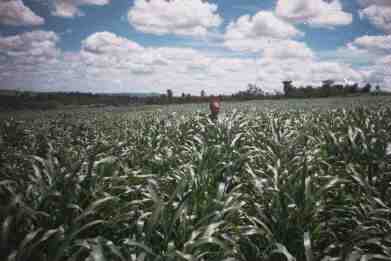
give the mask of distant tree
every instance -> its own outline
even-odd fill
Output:
[[[285,81],[281,82],[283,83],[283,91],[286,97],[287,96],[291,96],[294,90],[294,86],[292,85],[292,81]]]
[[[206,95],[205,91],[203,89],[201,92],[201,97],[205,97]]]
[[[181,97],[184,98],[186,96],[184,92],[182,92]]]
[[[362,88],[361,92],[364,93],[369,93],[370,92],[372,87],[370,83],[368,83]]]
[[[264,91],[260,88],[254,84],[251,84],[251,83],[247,85],[247,89],[243,91],[238,91],[238,92],[233,94],[232,97],[236,97],[240,99],[252,99],[260,97],[264,97],[265,95]]]
[[[375,88],[375,89],[378,94],[381,90],[380,86],[378,84]]]
[[[334,84],[334,80],[331,80],[330,79],[322,81],[322,86],[330,87]]]
[[[333,93],[332,86],[333,88],[334,81],[329,79],[329,80],[322,81],[321,92],[321,96],[324,97],[328,97],[332,95]]]
[[[167,95],[166,94],[162,94],[161,93],[160,98],[158,102],[160,104],[168,102],[167,101]]]
[[[246,93],[247,91],[247,95],[252,97],[257,96],[263,96],[264,94],[263,90],[255,84],[250,84],[252,83],[248,84],[248,87]]]
[[[313,96],[314,91],[314,87],[313,89],[312,85],[309,85],[305,87],[303,91],[304,91],[304,97],[309,97]]]
[[[354,84],[350,86],[349,87],[349,93],[353,93],[353,94],[358,92],[359,87],[357,83]]]
[[[173,91],[171,89],[167,89],[167,90],[166,94],[169,100],[171,100],[173,96]]]

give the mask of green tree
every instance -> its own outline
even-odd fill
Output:
[[[292,85],[292,81],[284,81],[282,82],[283,84],[283,89],[285,96],[291,96],[294,90],[294,86]]]
[[[169,100],[172,100],[173,95],[173,91],[171,89],[167,89],[167,93],[166,94]]]
[[[321,96],[323,97],[327,97],[331,96],[332,92],[332,89],[334,82],[333,80],[324,80],[326,81],[322,81],[321,92]]]
[[[361,92],[364,93],[369,93],[370,92],[372,87],[370,83],[368,83],[362,88]]]

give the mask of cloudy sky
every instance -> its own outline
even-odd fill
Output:
[[[282,80],[292,80],[297,85],[318,85],[322,80],[330,79],[345,83],[357,82],[361,84],[369,82],[391,91],[391,0],[170,0],[0,0],[0,89],[12,89],[44,91],[129,92],[163,92],[170,87],[179,96],[182,92],[196,94],[204,89],[208,94],[229,93],[244,89],[248,83],[255,83],[266,91],[282,90]]]

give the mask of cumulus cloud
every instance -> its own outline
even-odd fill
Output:
[[[141,51],[143,48],[137,43],[116,35],[112,33],[108,32],[99,32],[89,36],[89,37],[82,42],[82,50],[94,53],[102,54],[105,53],[115,53],[128,52]]]
[[[197,0],[176,1],[156,0],[152,1],[142,0],[135,0],[134,4],[130,9],[128,13],[128,20],[131,25],[138,30],[144,32],[158,35],[171,34],[183,36],[204,36],[213,28],[217,27],[222,23],[222,19],[217,12],[218,8],[216,4],[212,4],[205,1]]]
[[[33,31],[11,36],[0,37],[0,55],[3,67],[1,70],[2,86],[9,88],[27,88],[32,86],[35,80],[42,80],[47,79],[48,75],[56,76],[62,72],[53,71],[52,67],[61,57],[61,52],[57,45],[59,38],[54,32],[48,31]],[[33,86],[37,88],[39,86]]]
[[[368,65],[371,61],[375,61],[380,54],[372,52],[366,49],[362,49],[351,43],[347,44],[347,45],[340,47],[335,50],[331,50],[321,51],[317,52],[317,57],[323,60],[328,61],[335,61],[344,63],[353,64],[356,66],[364,66]]]
[[[106,5],[110,3],[110,0],[54,0],[53,6],[53,10],[52,14],[56,16],[58,16],[66,18],[72,18],[76,16],[80,16],[84,13],[80,10],[80,6],[87,5],[96,5],[101,6]]]
[[[334,62],[319,62],[311,65],[310,67],[311,73],[310,73],[312,80],[319,82],[329,79],[331,79],[337,82],[345,82],[345,81],[361,83],[365,81],[365,77],[363,73],[357,70],[353,69],[351,65],[342,63]]]
[[[352,43],[348,44],[351,46],[355,46],[358,48],[370,51],[378,52],[383,53],[390,53],[391,51],[391,35],[375,36],[370,36],[366,35],[355,39]]]
[[[304,43],[290,40],[286,40],[288,41],[277,41],[275,42],[271,45],[269,45],[263,49],[263,57],[272,57],[278,59],[287,59],[292,58],[307,59],[311,59],[315,57],[315,55],[311,49]]]
[[[352,64],[361,68],[365,67],[372,66],[379,60],[385,56],[391,53],[391,35],[383,35],[375,36],[363,35],[346,44],[346,45],[335,50],[323,51],[318,52],[318,57],[324,60],[333,61],[337,61]]]
[[[390,91],[391,81],[391,35],[387,35],[373,36],[365,35],[355,39],[344,47],[339,49],[335,52],[335,56],[341,60],[350,61],[350,62],[361,66],[356,70],[361,76],[363,81],[373,84],[379,85],[384,89]]]
[[[388,0],[358,0],[358,2],[361,6],[366,7],[373,5],[386,6],[391,6],[391,2]]]
[[[310,59],[314,57],[312,50],[304,43],[293,40],[293,38],[297,38],[303,36],[304,34],[291,24],[275,16],[272,12],[261,11],[253,16],[245,15],[240,17],[235,21],[231,22],[227,27],[224,37],[224,46],[233,50],[240,51],[261,52],[264,57],[283,58],[281,59],[294,58],[308,58]]]
[[[146,74],[154,72],[154,65],[162,65],[166,64],[166,60],[162,58],[160,54],[151,49],[147,49],[135,42],[108,32],[99,32],[89,36],[89,37],[82,42],[82,47],[80,54],[83,61],[87,64],[91,66],[103,68],[113,68],[126,70],[136,74]]]
[[[326,0],[278,0],[276,8],[276,14],[281,17],[292,22],[299,23],[306,23],[311,26],[316,27],[323,27],[330,28],[338,26],[348,25],[352,23],[352,14],[348,13],[343,10],[341,2],[338,0],[324,1]]]
[[[391,33],[391,1],[387,0],[357,0],[359,4],[363,9],[359,11],[360,19],[368,19],[369,22],[377,28],[389,34]]]
[[[41,60],[45,61],[54,58],[59,54],[59,50],[56,46],[59,39],[55,32],[48,31],[32,31],[16,35],[4,37],[0,37],[0,54],[4,55],[8,59],[13,61],[16,60],[22,62]]]
[[[261,59],[259,65],[259,71],[258,80],[261,85],[272,86],[276,89],[281,90],[281,82],[287,80],[292,80],[296,86],[308,86],[306,85],[319,86],[323,80],[333,79],[337,82],[344,82],[346,79],[353,82],[357,82],[361,83],[365,79],[364,75],[347,64],[336,62],[326,62],[314,60],[289,59],[285,60],[278,60],[270,58]]]
[[[288,39],[297,36],[303,35],[303,33],[301,32],[292,25],[282,20],[275,16],[272,12],[264,11],[260,11],[252,17],[248,15],[241,16],[235,21],[230,23],[227,28],[225,36],[226,39],[239,39],[252,38],[250,39],[261,38]]]
[[[248,51],[258,53],[263,57],[272,57],[278,59],[300,58],[305,59],[311,59],[315,57],[315,55],[311,49],[303,42],[300,42],[292,40],[261,39],[260,39],[242,39],[238,40],[226,40],[224,45],[229,48],[236,51],[242,51],[246,52]]]
[[[44,19],[36,14],[20,0],[8,0],[6,1],[0,1],[0,24],[15,26],[36,26],[44,24]]]
[[[216,53],[189,48],[167,47],[147,47],[129,39],[107,32],[100,32],[92,34],[84,40],[80,51],[68,52],[59,52],[56,47],[58,38],[53,32],[40,32],[0,38],[0,49],[7,57],[7,62],[3,64],[1,76],[3,86],[11,87],[23,87],[30,86],[36,90],[88,91],[97,92],[130,92],[145,91],[164,92],[169,88],[179,95],[183,92],[197,94],[203,89],[212,94],[224,93],[229,94],[245,88],[248,83],[253,83],[256,77],[259,86],[266,91],[282,90],[282,80],[293,80],[296,86],[319,85],[321,81],[328,79],[339,81],[347,80],[361,83],[366,81],[369,76],[378,81],[384,81],[390,80],[380,63],[375,67],[368,69],[366,73],[342,62],[325,62],[312,58],[305,59],[291,55],[283,54],[284,50],[269,50],[255,63],[254,59],[241,56],[230,57],[223,53]],[[32,51],[36,48],[51,50],[56,55],[48,55],[56,59],[37,60],[33,63],[17,63],[9,61],[19,56],[24,57],[34,56],[45,57],[44,52]],[[11,57],[15,52],[19,54]]]
[[[383,89],[384,90],[386,90],[391,91],[390,87],[391,85],[391,55],[388,55],[377,61],[376,64],[368,68],[369,73],[368,77],[368,81],[374,84],[380,85]]]
[[[359,14],[361,19],[368,19],[370,23],[376,27],[377,28],[387,33],[391,33],[391,3],[389,6],[371,5],[368,7],[360,11]]]

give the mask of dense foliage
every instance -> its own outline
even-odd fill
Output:
[[[391,107],[374,98],[366,105],[334,107],[331,101],[329,108],[319,109],[313,104],[302,107],[292,103],[289,110],[281,106],[265,108],[262,104],[230,104],[218,122],[212,122],[197,106],[169,107],[165,110],[138,112],[92,110],[3,117],[0,125],[0,260],[40,260],[44,261],[85,260],[316,260],[391,260]]]
[[[328,97],[345,96],[358,94],[362,93],[363,94],[372,92],[373,95],[382,95],[387,93],[382,92],[380,87],[378,84],[372,91],[372,85],[368,83],[361,87],[356,83],[354,84],[347,84],[335,83],[331,80],[322,81],[322,85],[314,87],[310,85],[305,87],[295,87],[291,81],[283,81],[283,87],[284,95],[287,97],[299,97],[303,98],[314,97]]]
[[[74,106],[99,107],[111,106],[148,105],[187,104],[192,103],[205,103],[210,101],[210,98],[203,89],[198,96],[184,93],[174,95],[174,93],[171,89],[167,89],[165,94],[159,93],[92,93],[68,92],[36,92],[4,90],[0,90],[0,110],[41,110],[67,108]],[[266,92],[260,87],[255,84],[249,84],[245,90],[239,91],[230,95],[217,95],[226,102],[235,102],[254,100],[276,100],[290,98],[314,98],[358,96],[366,96],[370,95],[377,96],[390,96],[391,92],[381,91],[380,86],[372,87],[369,83],[361,87],[357,84],[334,84],[334,81],[328,80],[323,82],[321,86],[317,86],[295,87],[291,81],[283,81],[283,93],[277,92]]]

